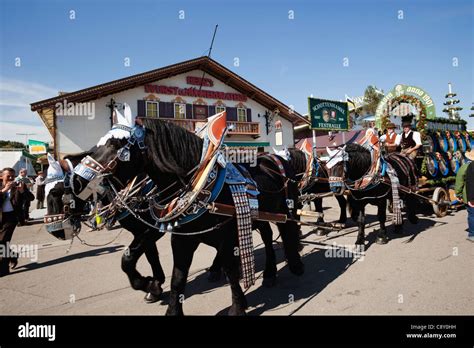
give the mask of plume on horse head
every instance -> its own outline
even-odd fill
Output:
[[[111,130],[108,131],[106,135],[102,137],[96,145],[97,147],[105,145],[108,140],[114,138],[119,139],[130,138],[130,132],[123,128],[125,127],[132,128],[134,123],[130,106],[125,102],[123,105],[124,111],[123,115],[116,107],[114,110],[114,124]],[[118,127],[123,125],[124,127]]]

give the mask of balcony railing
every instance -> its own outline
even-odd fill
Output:
[[[232,121],[228,121],[227,124],[228,127],[233,126],[233,129],[228,132],[229,135],[249,135],[255,137],[260,136],[259,122],[246,122]],[[201,127],[205,125],[206,120],[187,119],[162,118],[166,121],[171,122],[188,130],[192,132]]]

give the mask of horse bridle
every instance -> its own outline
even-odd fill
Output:
[[[72,174],[70,178],[70,184],[72,191],[72,193],[82,200],[86,200],[93,194],[98,192],[99,194],[103,193],[101,184],[104,177],[111,175],[113,175],[113,171],[116,167],[119,161],[126,162],[130,160],[130,147],[137,144],[143,154],[146,148],[144,143],[145,133],[145,127],[138,124],[133,127],[117,124],[113,126],[112,130],[117,129],[125,130],[131,134],[126,144],[118,150],[116,155],[104,166],[89,155],[83,158],[77,166],[73,168]],[[78,193],[75,192],[74,184],[74,175],[77,175],[87,181],[87,185]]]
[[[69,169],[65,171],[65,175],[57,175],[46,179],[46,183],[50,183],[63,181],[64,185],[64,192],[62,196],[63,208],[63,212],[59,214],[45,215],[43,219],[47,232],[51,233],[60,230],[64,230],[66,234],[78,234],[80,231],[80,222],[74,220],[75,215],[71,213],[71,209],[75,209],[75,201],[73,196],[70,191],[69,178],[73,168],[72,163],[67,158],[65,161]]]

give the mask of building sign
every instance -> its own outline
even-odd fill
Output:
[[[247,97],[245,95],[237,93],[232,93],[217,91],[206,90],[193,87],[188,88],[172,87],[159,85],[148,84],[144,86],[146,93],[150,93],[163,94],[185,96],[213,99],[230,100],[243,102],[247,101]]]
[[[348,106],[347,102],[343,102],[327,100],[312,98],[308,98],[309,113],[311,120],[311,128],[319,130],[348,130],[349,123],[348,120]]]
[[[209,87],[213,87],[214,85],[213,80],[206,78],[197,77],[191,76],[187,76],[186,79],[186,83],[191,85],[195,85]]]
[[[430,95],[420,88],[413,86],[409,86],[401,84],[397,84],[395,88],[386,95],[384,97],[380,102],[377,107],[376,111],[375,116],[377,127],[381,128],[381,123],[382,118],[387,111],[393,100],[396,99],[399,101],[403,101],[403,97],[406,96],[409,98],[415,98],[419,101],[426,111],[426,119],[432,119],[436,117],[436,115],[434,103]]]
[[[39,141],[33,140],[28,140],[29,153],[32,154],[46,154],[47,152],[47,143]]]
[[[426,130],[433,131],[464,131],[466,127],[465,126],[464,124],[452,123],[444,122],[428,121],[426,124]]]

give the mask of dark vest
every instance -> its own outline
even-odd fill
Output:
[[[413,139],[413,131],[411,131],[408,136],[406,136],[404,131],[402,134],[401,147],[402,149],[406,149],[411,148],[416,146],[416,142]]]

